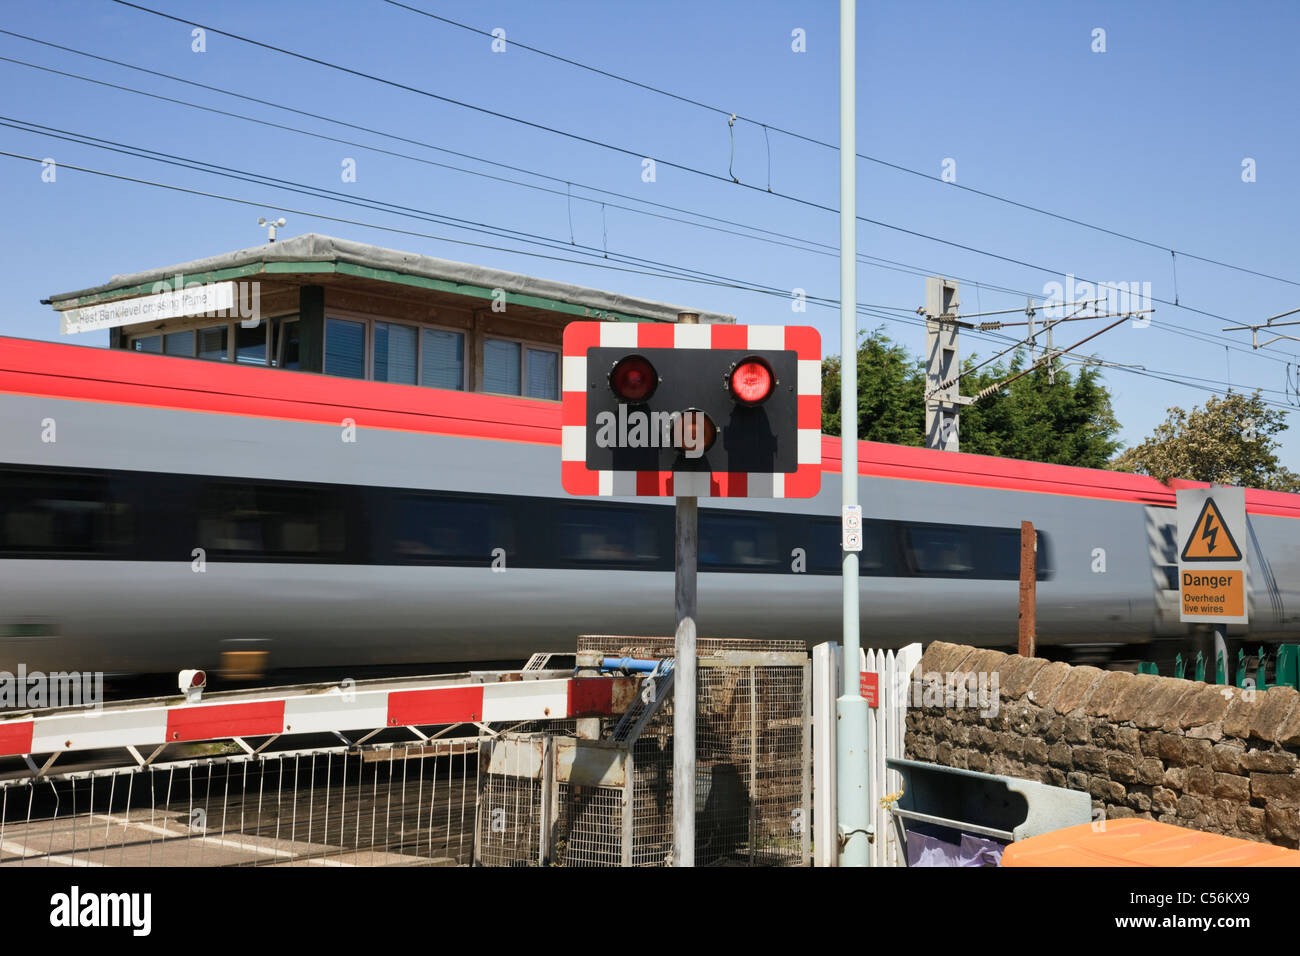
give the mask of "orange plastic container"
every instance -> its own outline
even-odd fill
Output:
[[[1090,824],[1082,824],[1043,834],[1013,843],[1006,848],[1001,859],[1001,866],[1039,867],[1300,867],[1300,851],[1187,829],[1144,819],[1126,818]]]

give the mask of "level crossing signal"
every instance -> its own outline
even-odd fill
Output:
[[[631,496],[812,497],[820,490],[821,461],[820,338],[815,328],[805,327],[578,322],[567,325],[564,335],[562,481],[571,494]]]

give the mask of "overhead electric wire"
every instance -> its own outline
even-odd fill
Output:
[[[616,203],[606,203],[611,207],[651,217],[775,244],[812,253],[838,257],[838,247],[754,225],[654,201],[497,161],[345,121],[153,70],[9,31],[0,29],[0,33],[104,62],[341,126],[355,129],[551,181],[635,202],[763,234],[755,236]],[[170,97],[8,57],[0,57],[2,61],[203,111],[410,160],[419,163],[595,204],[603,201],[505,177],[357,142]],[[858,260],[873,267],[925,277],[936,272],[888,259],[860,254]],[[989,284],[992,289],[1018,295],[1027,294]],[[810,250],[799,242],[819,248]]]
[[[472,110],[626,155],[644,158],[650,154],[641,150],[634,150],[459,100],[350,67],[345,66],[178,16],[159,11],[125,0],[110,0],[116,4],[162,18],[196,27],[267,50],[453,105]],[[1067,271],[1045,267],[1015,258],[863,216],[856,216],[858,221],[1052,275],[1066,275]],[[756,185],[738,182],[739,186],[763,194],[775,196],[801,205],[838,215],[838,208],[794,195],[765,189]],[[667,160],[655,160],[664,165],[716,181],[733,182],[726,176]],[[1226,322],[1232,321],[1229,317],[1152,296],[1151,300],[1183,309],[1189,312]],[[1082,281],[1091,282],[1087,277],[1079,276]]]
[[[606,259],[611,256],[624,263],[652,265],[668,272],[621,269],[613,271],[632,272],[772,295],[789,301],[790,296],[787,290],[619,252],[611,252],[582,244],[572,245],[564,240],[482,223],[315,187],[143,148],[130,146],[79,134],[71,134],[23,121],[11,122],[0,116],[0,125],[36,135],[44,135],[105,150],[233,179],[410,218],[433,222],[562,251],[575,248],[578,253]],[[603,263],[540,254],[518,249],[488,245],[339,218],[267,202],[260,203],[64,163],[62,167],[154,186],[335,221],[381,229],[466,245],[572,263],[605,267]],[[909,312],[899,308],[866,303],[863,307]],[[0,152],[13,158],[34,159],[20,154]],[[824,297],[805,296],[806,300],[820,303]],[[895,321],[917,322],[890,316]]]
[[[122,0],[112,0],[112,2],[164,18],[202,28],[224,36],[330,68],[464,107],[539,128],[558,135],[569,136],[587,143],[630,155],[643,156],[643,152],[631,150],[514,117],[483,107],[479,107],[417,88],[246,37]],[[856,220],[925,240],[935,242],[1055,276],[1067,274],[1061,270],[1041,266],[1021,260],[863,216],[857,216]],[[836,208],[792,195],[764,189],[740,182],[741,186],[824,211],[839,214]],[[1184,309],[1189,312],[1228,322],[1234,321],[1228,317],[1151,296],[1154,301]],[[730,182],[729,178],[680,164],[663,161],[667,165],[712,179]],[[1239,347],[1231,340],[1217,336],[1212,336],[1222,342],[1231,343],[1229,347]],[[22,35],[0,30],[0,32],[26,39],[33,39]],[[37,42],[67,50],[59,45],[37,40]],[[1091,281],[1084,277],[1077,277],[1084,281]],[[1189,335],[1188,330],[1179,330]]]
[[[1186,257],[1234,271],[1299,287],[1300,281],[1278,276],[1174,248],[1168,244],[1156,242],[1039,207],[984,190],[954,182],[947,182],[919,170],[859,152],[856,158],[1035,213],[1041,215],[1163,251],[1175,252]],[[797,140],[838,152],[839,146],[824,140],[698,100],[513,39],[507,40],[511,45],[598,75],[724,116],[785,135]],[[390,5],[488,38],[494,36],[490,32],[395,0],[380,0]]]
[[[42,135],[190,169],[319,198],[329,199],[376,211],[393,213],[419,219],[562,251],[566,248],[562,239],[488,224],[305,184],[222,165],[55,128],[0,115],[0,126]],[[774,287],[626,253],[615,252],[616,261],[667,269],[675,278],[700,277],[709,284],[762,292],[788,299],[790,293]],[[569,241],[569,246],[583,254],[608,258],[609,250]],[[861,307],[907,313],[906,309],[869,303],[858,303]],[[1014,344],[994,358],[1028,342],[1008,337],[999,337]],[[838,303],[825,297],[804,296],[833,306]],[[970,369],[958,377],[970,374]]]
[[[917,232],[912,230],[908,230],[901,227],[893,226],[892,224],[884,223],[868,219],[864,217],[859,217],[862,221],[903,232],[909,234],[925,239],[951,245],[979,254],[1001,259],[1015,264],[1045,272],[1054,275],[1060,274],[1059,270],[1055,270],[1014,259],[1010,257],[1003,256],[973,247],[966,246],[962,244],[952,242],[948,240],[944,240],[937,237],[922,233]],[[291,51],[281,51],[314,62],[346,71],[356,73],[360,75],[369,77],[369,74],[363,74],[358,71],[354,71],[344,67],[339,67],[333,64],[329,64],[324,61],[321,61],[314,58],[299,54],[295,54]],[[157,15],[182,22],[191,23],[191,21],[183,20],[180,18],[172,17],[171,15],[158,13],[157,11],[153,11],[135,4],[124,3],[122,4],[139,9],[145,12],[153,13]],[[777,194],[783,196],[783,198],[788,198],[794,201],[809,205],[829,211],[835,211],[830,207],[828,207],[795,197],[787,197],[782,194]],[[259,41],[252,40],[232,34],[224,34],[236,39],[246,40],[248,42],[271,49],[279,51],[279,49],[266,44],[264,44]],[[1202,310],[1190,309],[1189,307],[1188,311],[1211,316],[1217,318],[1227,321],[1225,317],[1215,315],[1212,313],[1205,312]],[[436,98],[447,99],[440,97],[436,94],[427,93],[426,91],[413,90],[415,91],[425,93]],[[720,178],[698,170],[690,170],[708,176],[713,176],[713,178]],[[377,79],[381,82],[387,82],[391,83],[393,81],[386,81],[379,78],[370,77],[376,79]],[[1181,330],[1183,334],[1193,334],[1188,330]],[[335,122],[335,121],[327,117],[321,117],[328,121]],[[1168,305],[1167,300],[1155,299],[1155,301],[1166,302]],[[784,291],[778,292],[783,296],[788,295]],[[408,88],[401,84],[393,84],[403,88]],[[21,37],[21,35],[11,34],[12,35],[19,36],[24,39],[33,39],[26,37]],[[609,144],[597,143],[596,145],[606,146]],[[124,0],[115,0],[115,2],[122,3]],[[224,31],[215,30],[214,31],[220,34]],[[42,41],[36,40],[35,42],[45,43],[47,41]],[[46,44],[53,46],[59,46],[56,44]],[[530,174],[533,174],[532,171],[526,171]],[[634,210],[632,211],[644,212],[640,210]],[[742,228],[751,228],[746,226],[742,226]],[[1174,331],[1171,329],[1166,329],[1166,331]],[[63,49],[71,49],[69,48],[59,47]],[[698,273],[699,270],[691,270]],[[277,106],[277,104],[268,104],[270,105]],[[1192,335],[1194,337],[1199,338],[1199,336]],[[803,251],[813,251],[815,250],[805,250]],[[80,51],[70,51],[73,52],[82,52]],[[467,104],[457,104],[460,105],[469,105]],[[691,169],[688,167],[684,167],[682,168]],[[118,61],[109,61],[117,63]],[[119,63],[119,65],[128,65]],[[388,135],[382,133],[379,135]],[[630,153],[634,151],[625,151]],[[523,186],[528,184],[519,184]],[[758,237],[749,237],[753,239]],[[7,33],[10,31],[2,31]],[[526,123],[530,121],[522,121]],[[491,233],[497,235],[499,233]],[[1231,345],[1228,347],[1236,347]],[[153,71],[145,71],[148,72],[155,72]],[[362,148],[368,148],[363,146]]]
[[[614,265],[606,261],[588,261],[447,237],[315,212],[274,203],[246,199],[119,174],[68,163],[60,163],[61,168],[126,182],[263,209],[270,208],[303,216],[462,245],[605,269],[613,271],[654,276],[728,287],[788,297],[783,291],[767,292],[761,288],[748,286],[729,280],[718,281]],[[1120,370],[1206,391],[1212,391],[1205,386],[1147,370],[1132,369],[1116,366]],[[856,311],[886,320],[918,325],[919,321],[872,312],[869,307],[859,306]],[[0,150],[0,155],[39,164],[44,161],[38,157]],[[808,301],[821,307],[836,308],[838,303],[828,297],[810,297]],[[992,333],[982,333],[986,336],[1006,341],[1008,337]],[[1282,408],[1290,407],[1264,398],[1266,404]],[[1094,360],[1089,357],[1075,356],[1082,360]]]

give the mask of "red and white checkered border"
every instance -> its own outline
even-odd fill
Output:
[[[346,691],[339,685],[324,693],[293,693],[262,697],[255,692],[239,695],[237,700],[171,704],[126,702],[106,705],[102,711],[63,710],[46,716],[30,715],[0,720],[0,757],[248,737],[416,726],[610,716],[623,710],[635,693],[636,679],[591,677],[464,684],[437,684],[367,689],[364,683]]]
[[[821,488],[821,344],[818,330],[805,326],[785,326],[596,322],[574,322],[566,326],[563,340],[562,485],[569,494],[608,496],[785,497],[814,497]],[[589,470],[586,466],[587,351],[596,347],[640,349],[677,348],[760,350],[791,350],[797,352],[797,470],[789,473],[694,472]]]

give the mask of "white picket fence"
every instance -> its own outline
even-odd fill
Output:
[[[868,723],[870,778],[868,799],[873,810],[875,838],[872,844],[872,866],[904,866],[906,848],[898,846],[897,833],[883,798],[901,790],[901,779],[895,771],[885,771],[886,758],[904,756],[905,723],[912,673],[921,661],[922,645],[915,643],[895,651],[874,650],[860,651],[859,672],[877,675],[878,695],[877,706],[869,710]],[[813,762],[814,866],[835,866],[837,857],[836,701],[842,690],[842,651],[837,643],[825,643],[813,648]]]

